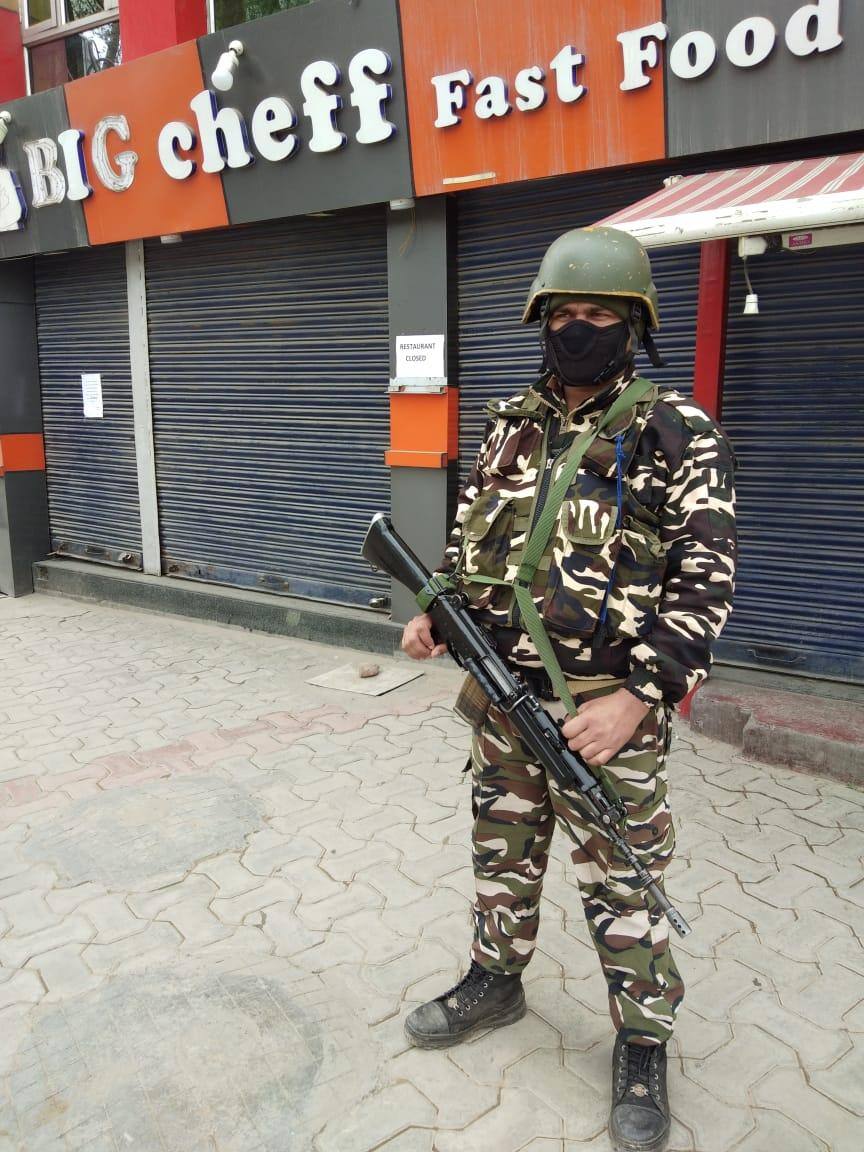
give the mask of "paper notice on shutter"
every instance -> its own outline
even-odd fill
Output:
[[[431,335],[399,335],[396,344],[396,376],[400,379],[436,379],[445,377],[444,357],[445,339],[443,334]]]
[[[82,374],[83,413],[85,418],[103,418],[103,402],[101,374]]]

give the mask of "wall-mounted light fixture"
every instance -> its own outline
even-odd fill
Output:
[[[219,91],[226,92],[232,89],[240,57],[244,54],[244,44],[238,40],[230,41],[228,50],[221,55],[211,77],[213,86]]]
[[[4,142],[8,134],[9,128],[12,122],[12,114],[6,110],[0,111],[0,145]]]
[[[742,262],[745,281],[747,288],[743,313],[746,316],[759,314],[759,303],[758,296],[754,291],[750,279],[747,261],[749,257],[764,254],[768,248],[768,239],[764,236],[739,236],[738,252]]]

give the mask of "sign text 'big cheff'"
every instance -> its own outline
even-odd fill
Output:
[[[156,53],[8,105],[12,119],[0,176],[0,257],[204,229],[409,197],[412,186],[396,0],[364,0],[362,5],[346,5],[345,0],[318,0],[313,4],[245,24],[240,31],[244,51],[225,91],[210,80],[227,45],[223,32]]]
[[[278,95],[263,99],[255,108],[249,124],[237,108],[219,107],[215,93],[206,88],[189,102],[195,121],[171,121],[162,128],[157,141],[142,142],[139,146],[156,147],[163,170],[174,180],[187,180],[196,170],[196,161],[189,156],[199,141],[203,157],[201,169],[209,174],[249,166],[257,156],[273,164],[287,160],[297,153],[302,140],[297,112],[288,100]],[[24,142],[32,190],[32,207],[41,208],[64,200],[83,201],[93,194],[92,176],[108,191],[124,192],[133,185],[139,154],[133,148],[117,152],[117,144],[133,143],[128,120],[123,114],[107,116],[98,122],[90,142],[79,128],[66,129],[56,137]],[[386,118],[386,108],[393,96],[391,84],[382,81],[393,69],[389,55],[373,47],[357,53],[348,63],[351,105],[359,111],[359,126],[352,138],[363,146],[385,141],[395,134],[396,126]],[[321,60],[310,63],[299,78],[303,95],[302,114],[306,123],[305,145],[314,153],[337,151],[348,143],[348,135],[340,129],[338,117],[344,99],[332,90],[342,74],[336,62]],[[10,202],[0,221],[2,228],[24,227],[27,205],[22,195]]]

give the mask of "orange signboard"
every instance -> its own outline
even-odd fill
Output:
[[[654,25],[662,19],[662,0],[620,0],[615,4],[594,0],[562,0],[538,6],[537,0],[400,0],[405,70],[416,193],[424,195],[597,168],[650,161],[665,156],[663,60],[653,51],[651,37],[645,37],[644,85],[621,90],[625,79],[624,46],[617,36]]]
[[[169,176],[160,162],[157,143],[164,125],[173,121],[195,125],[189,102],[205,88],[196,43],[191,42],[66,85],[65,92],[70,124],[82,132],[81,153],[92,195],[82,200],[91,244],[95,244],[223,226],[229,223],[220,176],[201,171],[200,146],[196,143],[182,154],[197,165],[189,178],[180,181]]]

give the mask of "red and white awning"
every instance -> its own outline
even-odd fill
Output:
[[[629,232],[647,247],[685,243],[763,233],[864,223],[864,154],[860,152],[671,178],[660,191],[599,222]]]

